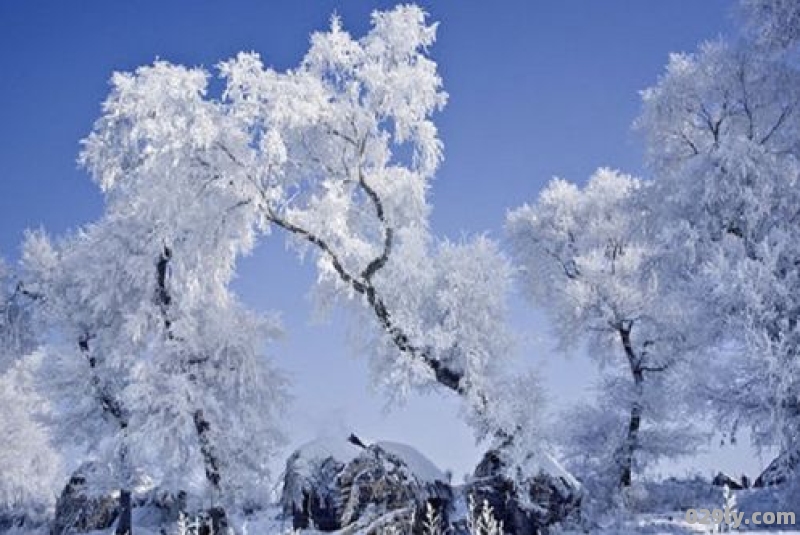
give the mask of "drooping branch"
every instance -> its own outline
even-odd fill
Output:
[[[341,280],[348,285],[355,291],[365,297],[377,319],[396,347],[402,352],[422,362],[430,368],[438,382],[449,389],[459,394],[466,394],[465,388],[462,384],[463,374],[450,369],[433,357],[428,349],[413,344],[402,328],[395,324],[385,303],[372,283],[371,279],[352,275],[345,267],[332,248],[326,241],[314,233],[289,222],[285,219],[270,213],[267,218],[277,226],[315,245],[327,256]],[[376,267],[372,275],[385,265],[390,251],[390,247],[385,250],[386,260],[379,262],[372,261]]]
[[[340,279],[357,293],[365,297],[376,318],[395,346],[403,353],[423,363],[432,371],[437,382],[459,395],[466,395],[463,373],[452,370],[434,357],[428,348],[415,345],[403,329],[394,322],[387,306],[373,282],[374,275],[386,266],[391,255],[393,243],[393,230],[387,221],[382,200],[376,190],[368,184],[361,169],[359,171],[359,186],[372,203],[377,218],[383,228],[384,237],[382,250],[358,275],[350,273],[335,250],[325,239],[314,232],[290,221],[273,210],[266,194],[252,175],[247,172],[245,166],[233,153],[230,149],[221,144],[216,145],[232,163],[243,170],[246,176],[261,197],[261,207],[264,211],[267,220],[289,233],[298,237],[317,247],[330,262]],[[331,132],[358,146],[354,139],[337,132]],[[363,154],[364,146],[363,142],[359,147]]]
[[[267,219],[272,223],[288,232],[301,238],[317,247],[328,257],[337,273],[344,282],[352,286],[354,290],[361,294],[366,294],[366,285],[361,281],[353,276],[346,270],[336,254],[326,241],[312,232],[292,223],[276,214],[267,208]]]
[[[319,247],[328,258],[342,281],[349,285],[354,291],[365,296],[368,303],[377,319],[396,347],[402,352],[421,361],[430,368],[438,382],[449,389],[459,394],[466,394],[465,387],[462,383],[463,374],[452,370],[433,357],[429,349],[413,344],[402,328],[395,324],[385,303],[370,279],[363,276],[357,277],[348,272],[331,247],[322,238],[283,219],[272,215],[269,219],[278,226],[294,234]],[[385,265],[391,249],[391,238],[389,238],[389,246],[381,256],[369,264],[375,268],[371,271],[370,277]],[[386,259],[380,261],[384,254]]]

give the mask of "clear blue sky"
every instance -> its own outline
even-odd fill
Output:
[[[693,50],[700,41],[731,32],[731,0],[635,1],[524,0],[500,2],[459,1],[421,2],[440,26],[438,42],[432,50],[451,100],[437,120],[445,146],[446,159],[433,188],[433,231],[453,237],[483,231],[499,236],[506,209],[532,199],[553,174],[581,182],[599,165],[642,173],[640,144],[629,126],[639,110],[638,91],[654,83],[671,51]],[[90,221],[101,213],[100,196],[86,175],[74,165],[80,139],[88,133],[108,88],[107,81],[113,70],[129,70],[156,58],[209,67],[241,50],[257,50],[270,65],[283,69],[299,62],[312,31],[324,28],[335,10],[354,35],[365,31],[370,11],[393,5],[384,1],[142,0],[125,2],[104,0],[3,0],[0,7],[0,254],[14,260],[24,228],[42,227],[55,235]],[[293,442],[309,439],[319,429],[356,431],[368,438],[398,439],[414,444],[442,466],[463,474],[477,461],[469,431],[454,419],[456,404],[445,395],[420,398],[386,416],[382,398],[367,391],[365,358],[352,359],[342,321],[314,325],[307,293],[312,279],[310,266],[299,266],[276,235],[242,263],[236,290],[256,308],[283,310],[288,338],[274,350],[279,363],[296,379],[296,404],[291,414]],[[531,341],[522,351],[525,363],[543,368],[556,408],[583,396],[592,368],[580,355],[568,361],[553,356],[545,326],[537,314],[516,303],[517,323]],[[737,455],[712,460],[732,469],[754,465]]]

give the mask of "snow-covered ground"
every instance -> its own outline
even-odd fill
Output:
[[[681,511],[673,514],[645,515],[638,515],[625,522],[592,530],[588,533],[599,535],[667,535],[709,533],[720,533],[716,526],[703,526],[686,522]],[[280,535],[297,533],[299,535],[318,535],[324,533],[316,530],[292,531],[291,523],[277,518],[277,509],[272,509],[237,522],[237,533],[241,535]],[[795,529],[782,529],[788,526],[782,526],[781,528],[756,530],[738,530],[734,532],[740,534],[800,535],[800,526]],[[47,532],[40,529],[13,530],[9,531],[4,535],[41,535]],[[134,535],[161,535],[158,529],[142,526],[135,526]],[[330,532],[334,535],[359,535],[360,533],[351,529]],[[91,532],[85,535],[112,535],[113,529]],[[561,535],[586,535],[586,531],[573,531],[563,530]]]
[[[675,515],[644,515],[637,517],[622,525],[595,530],[589,532],[598,535],[636,535],[640,534],[653,535],[668,535],[706,533],[720,533],[707,526],[691,525],[684,521],[681,513]],[[277,520],[269,514],[253,517],[240,524],[239,531],[241,535],[286,535],[296,533],[300,535],[319,535],[324,533],[316,530],[305,530],[298,532],[293,532],[290,523]],[[795,530],[741,530],[734,532],[743,535],[749,534],[792,535],[800,535],[800,527]],[[136,527],[134,531],[135,535],[160,535],[159,531],[150,528]],[[11,531],[7,535],[41,535],[42,531]],[[347,529],[334,532],[327,532],[331,535],[359,535],[359,533]],[[582,531],[562,531],[561,535],[587,535]],[[92,532],[86,535],[110,535],[114,530]]]

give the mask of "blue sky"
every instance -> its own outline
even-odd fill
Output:
[[[731,0],[672,0],[668,2],[549,0],[490,2],[464,0],[421,3],[440,25],[438,42],[432,49],[451,101],[437,119],[447,156],[432,190],[434,232],[452,237],[484,231],[499,238],[506,210],[532,199],[553,174],[581,182],[599,165],[644,174],[640,143],[630,126],[639,109],[638,91],[654,83],[671,51],[693,50],[700,41],[732,33]],[[43,227],[55,235],[92,220],[101,212],[100,194],[74,162],[82,139],[99,113],[112,70],[129,70],[158,58],[209,67],[241,50],[257,50],[275,68],[291,67],[300,60],[312,31],[324,28],[332,12],[341,14],[346,28],[358,35],[367,27],[369,12],[393,3],[360,1],[170,0],[107,1],[7,0],[0,3],[0,254],[15,260],[23,229]],[[244,299],[259,310],[281,309],[287,329],[287,339],[273,350],[276,358],[295,380],[296,405],[289,415],[293,442],[311,439],[317,431],[355,431],[368,439],[396,439],[414,444],[441,465],[460,474],[470,469],[477,457],[469,430],[456,419],[457,403],[445,395],[428,395],[390,413],[383,412],[384,400],[367,389],[367,362],[349,349],[343,320],[314,324],[307,294],[313,277],[310,267],[298,264],[276,234],[242,263],[236,288]],[[515,302],[516,324],[527,340],[520,354],[524,363],[542,369],[555,409],[586,396],[593,368],[581,354],[566,360],[555,355],[540,315]],[[680,466],[754,471],[758,462],[741,451],[711,454]]]

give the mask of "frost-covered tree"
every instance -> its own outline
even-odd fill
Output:
[[[257,315],[245,309],[224,287],[216,288],[198,281],[203,275],[191,269],[182,284],[178,272],[158,283],[157,301],[162,310],[165,333],[148,351],[150,358],[141,361],[134,372],[136,380],[131,392],[132,426],[139,438],[134,456],[141,464],[158,469],[161,489],[176,495],[186,490],[195,501],[189,509],[210,508],[218,530],[225,521],[225,509],[231,507],[238,509],[264,506],[271,483],[268,465],[273,454],[284,441],[278,426],[279,415],[286,402],[285,381],[264,356],[264,350],[281,332],[276,317]],[[187,488],[186,466],[202,467],[207,489]],[[191,286],[200,287],[200,293],[192,292]],[[196,441],[200,447],[190,447]]]
[[[682,415],[677,403],[669,413],[657,409],[665,388],[678,389],[681,368],[691,349],[683,306],[664,293],[656,262],[657,252],[651,245],[642,223],[648,212],[641,202],[644,184],[635,178],[607,169],[599,169],[582,188],[559,179],[553,180],[541,193],[536,203],[519,207],[508,214],[507,224],[510,246],[520,267],[520,277],[526,296],[549,315],[556,338],[564,350],[585,344],[589,353],[613,377],[603,383],[603,419],[587,418],[574,433],[596,434],[594,445],[605,449],[590,448],[611,482],[611,487],[630,487],[634,470],[659,453],[673,455],[690,453],[696,443],[676,438],[666,447],[651,436],[649,429],[658,427],[667,432]],[[571,446],[590,447],[590,440],[575,440]],[[597,470],[588,470],[588,474],[601,475]]]
[[[8,529],[14,524],[23,524],[27,522],[43,523],[52,513],[58,481],[61,476],[61,459],[51,444],[49,430],[42,420],[48,413],[48,401],[37,392],[30,368],[42,354],[32,354],[17,360],[13,366],[0,376],[0,404],[3,408],[0,418],[0,519],[0,530]]]
[[[772,54],[746,40],[736,46],[717,41],[703,45],[696,53],[671,55],[666,71],[656,85],[643,93],[644,107],[638,125],[646,136],[649,160],[657,179],[653,191],[655,241],[672,254],[664,257],[688,301],[705,308],[704,319],[708,347],[716,347],[718,359],[711,359],[712,371],[699,374],[711,378],[705,386],[721,421],[734,431],[739,424],[750,426],[760,444],[779,445],[790,458],[796,449],[800,420],[797,345],[800,340],[797,326],[800,254],[797,222],[800,211],[798,152],[800,145],[798,114],[800,74],[784,56]],[[767,33],[776,41],[795,39],[788,30],[777,28],[775,20],[762,20],[772,26]],[[764,2],[745,2],[754,9],[767,8]],[[769,3],[777,10],[788,8],[790,3]]]
[[[53,342],[48,367],[62,367],[59,373],[47,373],[62,384],[51,384],[53,391],[75,399],[58,405],[72,409],[71,415],[63,415],[64,432],[82,444],[96,444],[93,454],[114,458],[125,512],[134,469],[146,471],[165,491],[184,490],[195,500],[194,506],[212,507],[224,518],[224,506],[242,504],[245,486],[265,488],[266,465],[279,440],[275,416],[283,400],[283,380],[264,359],[264,344],[278,332],[274,318],[260,318],[243,309],[229,290],[235,259],[253,246],[253,221],[239,217],[235,199],[226,189],[210,187],[166,151],[134,164],[125,163],[125,171],[111,177],[113,157],[94,135],[86,144],[82,159],[107,196],[104,217],[75,235],[52,243],[41,235],[31,235],[26,244],[27,287],[42,297],[45,320],[58,333],[59,343]],[[179,129],[175,116],[191,103],[198,77],[186,69],[173,69],[169,96],[156,112]],[[129,103],[128,113],[150,110],[159,92],[147,84],[158,76],[137,80],[120,75],[105,108],[112,109],[121,92],[138,100]],[[180,133],[173,130],[155,140],[166,142],[171,134],[191,143],[191,133],[203,135],[193,123]],[[190,485],[197,467],[206,485]],[[169,68],[160,64],[151,70],[155,75]],[[101,119],[96,132],[104,131]]]
[[[32,351],[39,341],[33,321],[33,306],[35,299],[28,293],[10,267],[0,258],[0,374],[14,365],[16,361]]]
[[[60,475],[60,458],[50,444],[50,435],[43,421],[48,411],[48,403],[37,391],[30,371],[41,357],[35,350],[41,338],[33,321],[33,299],[21,285],[12,270],[0,260],[0,406],[4,407],[0,415],[0,521],[0,530],[9,528],[9,523],[40,522],[52,511],[57,479]]]
[[[504,320],[511,269],[495,243],[484,237],[457,244],[437,240],[428,233],[428,187],[443,154],[432,116],[447,100],[434,62],[425,54],[435,38],[436,26],[427,23],[424,11],[412,5],[372,15],[372,29],[359,40],[350,36],[335,17],[329,31],[313,34],[310,49],[297,68],[282,73],[265,67],[256,53],[240,54],[218,66],[225,87],[218,96],[208,89],[208,72],[160,63],[138,69],[135,73],[115,75],[103,115],[85,144],[84,161],[104,188],[136,176],[153,176],[155,193],[171,199],[178,210],[186,197],[175,193],[176,184],[193,184],[201,201],[222,211],[230,222],[223,236],[238,236],[246,244],[257,233],[282,229],[300,254],[311,254],[318,266],[317,292],[323,305],[343,303],[370,321],[362,321],[378,384],[401,396],[411,388],[438,384],[462,397],[479,434],[500,437],[506,443],[520,428],[499,423],[504,409],[492,399],[491,386],[511,343]]]
[[[77,446],[111,466],[112,477],[120,490],[121,513],[117,534],[130,533],[131,486],[133,477],[129,449],[130,410],[125,406],[124,391],[131,383],[131,369],[142,346],[143,320],[151,294],[132,282],[144,279],[141,265],[136,266],[128,257],[137,236],[97,223],[75,235],[53,243],[42,233],[32,233],[26,239],[23,255],[26,287],[38,297],[40,322],[51,332],[41,367],[42,389],[58,408],[54,420],[56,438],[61,444]]]
[[[446,102],[435,63],[424,54],[435,38],[435,25],[427,25],[424,13],[417,7],[405,6],[373,15],[373,29],[360,40],[353,39],[334,18],[330,31],[313,35],[311,48],[298,69],[282,74],[264,68],[256,55],[241,55],[221,66],[228,83],[222,104],[247,135],[238,145],[215,148],[233,169],[221,175],[245,176],[250,198],[259,200],[261,217],[290,233],[300,251],[310,249],[317,258],[320,288],[327,295],[357,301],[377,324],[377,368],[382,370],[382,382],[402,390],[415,383],[434,381],[470,399],[470,405],[483,412],[480,385],[491,360],[507,351],[501,323],[504,288],[509,270],[492,244],[484,238],[465,245],[438,244],[429,234],[427,188],[441,158],[441,147],[431,115]],[[467,307],[477,307],[480,313],[468,313]]]
[[[184,240],[170,249],[170,261],[188,245],[194,263],[177,262],[170,272],[163,263],[164,241],[151,242],[154,227],[165,219],[141,220],[110,216],[79,234],[53,245],[40,235],[28,238],[26,255],[30,284],[45,303],[47,322],[59,335],[50,345],[42,374],[48,377],[47,388],[65,410],[58,417],[62,440],[90,447],[92,454],[113,462],[124,510],[128,510],[134,471],[147,473],[163,491],[188,492],[194,507],[238,505],[252,498],[243,494],[265,489],[269,458],[280,441],[275,419],[284,399],[282,377],[270,368],[263,355],[265,343],[277,333],[274,319],[257,317],[243,309],[226,289],[228,280],[215,277],[213,263],[226,255],[208,247],[202,262],[197,256],[197,244],[181,229]],[[208,487],[198,489],[192,482],[197,474],[204,474]],[[133,205],[144,206],[146,198]]]
[[[647,378],[645,395],[638,397],[627,370],[606,370],[597,387],[596,399],[578,404],[563,411],[559,416],[553,434],[559,446],[565,465],[583,482],[588,498],[582,505],[582,514],[586,519],[597,520],[619,505],[636,508],[638,492],[634,490],[621,495],[616,491],[620,481],[620,468],[618,463],[620,444],[629,428],[631,416],[630,408],[636,403],[640,403],[642,418],[637,432],[638,440],[634,456],[633,471],[637,475],[661,461],[694,454],[705,440],[695,424],[694,414],[683,398],[685,389],[683,384],[670,384],[685,381],[685,373],[659,374]]]
[[[746,31],[756,44],[771,52],[797,51],[796,47],[800,39],[800,7],[794,0],[740,0],[740,6]]]

